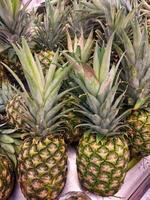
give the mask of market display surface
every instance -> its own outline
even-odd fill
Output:
[[[121,198],[131,200],[134,192],[141,186],[149,175],[150,135],[150,49],[149,18],[150,7],[146,1],[88,0],[45,0],[41,5],[37,2],[36,7],[32,8],[34,4],[32,0],[23,3],[19,0],[0,0],[0,7],[0,141],[0,200],[19,200],[23,199],[34,200],[52,200],[57,199],[64,200],[116,199]]]

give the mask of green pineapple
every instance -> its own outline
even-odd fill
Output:
[[[148,32],[145,27],[143,30],[137,20],[135,20],[132,27],[133,33],[133,40],[130,40],[125,31],[122,35],[122,39],[124,44],[124,49],[122,49],[126,51],[126,58],[123,63],[124,69],[124,80],[127,81],[128,85],[127,95],[128,99],[128,104],[132,111],[130,115],[127,120],[130,127],[130,131],[132,142],[133,149],[135,153],[141,153],[142,156],[150,155],[150,110],[149,106],[150,92],[150,60],[149,53],[150,45],[149,41]],[[120,49],[120,53],[122,52]]]
[[[14,72],[18,74],[19,77],[23,79],[24,78],[20,63],[12,47],[12,43],[20,43],[20,40],[22,36],[31,40],[32,31],[32,25],[33,27],[32,21],[33,21],[31,16],[28,12],[27,9],[29,2],[23,6],[22,5],[21,0],[1,0],[0,3],[0,60],[9,66]],[[13,83],[14,80],[12,76],[8,74],[10,79]],[[0,71],[2,68],[2,64],[0,64]]]
[[[102,196],[112,196],[118,191],[124,180],[130,155],[127,141],[125,139],[123,127],[125,126],[122,122],[128,111],[124,113],[120,114],[124,92],[120,96],[117,91],[119,86],[119,74],[117,74],[119,64],[110,66],[110,59],[113,37],[112,35],[106,47],[100,48],[96,44],[92,66],[88,64],[83,64],[77,61],[68,54],[64,53],[66,57],[74,67],[75,74],[74,76],[75,80],[83,90],[87,97],[86,103],[79,105],[79,112],[85,116],[85,121],[79,126],[83,126],[87,129],[80,141],[77,153],[77,166],[79,179],[82,186],[87,190]]]
[[[59,119],[64,117],[62,116],[69,111],[61,111],[65,103],[64,101],[60,102],[59,101],[66,92],[58,93],[62,82],[65,77],[70,69],[70,67],[63,66],[57,69],[58,57],[58,52],[56,52],[50,65],[48,72],[45,77],[42,71],[42,67],[36,55],[34,60],[30,49],[25,40],[23,38],[22,42],[22,46],[14,47],[22,65],[23,70],[25,74],[29,89],[29,92],[27,92],[24,86],[18,78],[16,79],[19,81],[23,91],[24,91],[21,95],[25,103],[22,107],[23,107],[24,111],[21,116],[24,120],[24,129],[29,133],[30,137],[23,142],[19,155],[18,161],[19,179],[21,188],[24,195],[27,199],[37,199],[41,200],[50,199],[57,199],[59,194],[62,190],[65,184],[67,169],[67,152],[66,145],[62,136],[59,134],[63,127],[60,126],[65,122]],[[7,66],[5,66],[8,70],[12,72]]]

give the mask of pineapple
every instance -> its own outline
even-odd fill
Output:
[[[10,161],[7,156],[3,155],[0,155],[0,200],[7,200],[11,193],[13,189],[14,183],[14,176],[11,162]]]
[[[142,29],[136,19],[133,24],[133,40],[130,40],[126,32],[123,33],[122,36],[124,47],[123,51],[126,51],[126,58],[123,63],[124,69],[124,79],[128,84],[127,97],[128,95],[128,104],[131,109],[131,113],[127,120],[130,127],[131,140],[134,152],[139,153],[143,156],[150,155],[150,109],[149,105],[150,93],[150,60],[149,53],[150,45],[149,41],[148,32],[146,28]],[[119,51],[122,53],[122,50]]]
[[[30,199],[48,199],[50,200],[57,199],[65,184],[67,169],[67,152],[66,145],[63,138],[59,133],[60,133],[63,127],[61,126],[64,122],[58,119],[62,118],[68,111],[61,111],[65,103],[64,101],[58,102],[67,91],[62,93],[58,93],[62,82],[65,77],[70,69],[70,66],[64,66],[60,68],[56,69],[58,61],[58,52],[56,52],[51,63],[48,71],[45,77],[41,65],[36,55],[35,56],[35,60],[28,45],[24,38],[22,41],[22,46],[14,46],[16,52],[19,58],[29,87],[29,91],[26,91],[25,87],[17,77],[16,78],[20,84],[24,92],[21,95],[26,104],[22,105],[24,112],[20,115],[24,120],[24,129],[31,135],[23,143],[19,154],[18,161],[19,180],[21,188],[25,198]],[[5,66],[14,76],[16,75],[11,71],[9,67]]]
[[[36,49],[37,55],[41,63],[45,73],[47,69],[48,69],[53,57],[54,53],[57,50],[58,46],[61,50],[65,44],[65,32],[64,30],[67,23],[67,19],[69,12],[69,6],[65,6],[65,0],[61,1],[62,0],[58,0],[55,4],[50,0],[46,0],[45,2],[46,12],[42,14],[44,15],[43,18],[40,14],[37,20],[37,27],[36,27],[34,40],[36,44]]]
[[[3,95],[0,95],[0,198],[2,200],[7,200],[10,195],[12,191],[14,186],[15,174],[15,169],[17,164],[17,160],[16,157],[19,150],[19,148],[21,141],[19,138],[21,138],[21,133],[19,133],[19,131],[9,126],[6,119],[5,114],[5,108],[3,99],[1,97]],[[0,94],[2,93],[2,89],[0,89]]]
[[[27,11],[27,7],[30,2],[22,6],[21,1],[22,0],[1,0],[0,3],[0,60],[4,63],[8,65],[14,72],[18,74],[19,77],[24,78],[22,70],[20,70],[20,63],[12,47],[12,43],[20,43],[20,38],[23,36],[28,39],[31,38],[31,32],[32,20],[31,16]],[[10,74],[9,77],[12,82],[15,80],[13,78]],[[0,70],[2,66],[2,64],[1,63],[0,66]]]
[[[8,80],[3,78],[3,80],[1,84],[1,92],[0,92],[2,100],[3,100],[3,105],[5,108],[7,122],[12,125],[18,129],[21,128],[21,129],[23,128],[24,120],[20,117],[23,111],[24,111],[23,109],[24,101],[21,95],[20,96],[21,92],[17,91],[17,89],[13,89],[12,84],[11,86]]]
[[[14,96],[13,97],[8,99],[7,103],[5,104],[6,108],[7,118],[8,122],[13,125],[17,128],[23,129],[24,125],[24,120],[21,116],[24,111],[23,106],[25,103],[24,99],[23,99],[21,94],[14,94]]]
[[[84,92],[87,96],[87,100],[83,104],[79,105],[79,112],[85,116],[85,121],[79,125],[87,128],[83,136],[80,140],[77,153],[77,166],[79,179],[82,186],[87,190],[102,196],[112,196],[118,191],[123,182],[126,173],[130,155],[128,144],[124,135],[123,127],[125,126],[122,122],[128,111],[124,112],[120,114],[124,93],[120,95],[117,93],[119,85],[119,74],[117,74],[119,64],[110,66],[110,57],[113,38],[113,34],[109,40],[106,48],[100,48],[96,44],[93,60],[93,68],[88,64],[83,64],[77,61],[68,54],[64,53],[66,57],[74,67],[75,75],[75,79]]]
[[[79,38],[75,33],[74,39],[72,40],[69,32],[67,29],[67,42],[68,50],[72,55],[76,57],[76,59],[80,60],[80,62],[85,63],[90,60],[92,54],[93,46],[93,33],[91,32],[86,40],[86,38],[84,38],[83,31],[82,29],[81,29]],[[82,135],[81,127],[76,127],[77,125],[81,123],[81,117],[77,112],[71,111],[66,115],[65,122],[66,132],[65,136],[67,144],[68,143],[78,142]],[[75,111],[77,109],[75,105],[82,101],[82,93],[81,91],[80,98],[77,98],[76,93],[80,92],[79,91],[79,88],[73,83],[72,78],[70,73],[70,75],[66,81],[66,85],[64,85],[63,90],[64,88],[66,89],[73,86],[75,89],[71,92],[63,97],[63,99],[68,99],[68,100],[64,107],[64,111],[66,109],[74,108]]]
[[[2,200],[7,200],[10,195],[12,191],[14,186],[15,176],[15,171],[17,163],[17,161],[16,157],[19,150],[19,148],[21,141],[19,138],[21,137],[21,133],[15,129],[12,128],[3,120],[4,121],[0,121],[0,198]],[[1,120],[2,116],[1,114],[0,116],[0,120]]]
[[[42,65],[45,74],[48,69],[53,57],[54,53],[58,47],[61,49],[63,49],[67,42],[68,42],[69,49],[70,51],[74,50],[77,51],[77,46],[79,46],[84,45],[85,46],[84,50],[85,51],[81,53],[82,57],[85,56],[89,56],[87,52],[87,54],[84,52],[88,51],[89,46],[91,47],[93,43],[92,38],[92,32],[90,35],[87,41],[87,43],[82,33],[79,38],[76,38],[77,41],[71,42],[71,39],[68,31],[67,30],[67,35],[68,41],[66,39],[66,32],[65,32],[69,14],[69,6],[66,6],[65,1],[57,1],[55,5],[54,3],[49,0],[45,2],[46,9],[46,13],[44,15],[44,22],[41,20],[43,20],[41,17],[39,22],[37,22],[37,28],[36,32],[35,41],[36,42],[38,51],[37,50],[37,55]],[[67,143],[77,142],[79,139],[81,135],[79,128],[75,128],[75,127],[80,120],[79,119],[76,115],[75,112],[69,112],[65,119],[66,132],[65,137]],[[75,99],[71,93],[70,94],[63,97],[65,99],[70,99],[64,108],[64,109],[74,107],[73,103]],[[68,78],[65,82],[69,82]]]
[[[92,200],[83,192],[68,192],[68,193],[64,195],[64,196],[59,199],[60,200]]]

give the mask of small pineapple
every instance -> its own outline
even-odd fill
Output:
[[[96,44],[92,67],[88,63],[84,64],[80,63],[68,54],[64,53],[64,54],[68,60],[73,65],[75,73],[75,79],[87,97],[86,102],[79,104],[79,113],[82,113],[86,121],[79,125],[87,128],[83,136],[80,140],[77,153],[77,166],[79,179],[82,186],[87,190],[102,196],[112,196],[118,191],[124,180],[127,169],[130,154],[127,142],[122,129],[125,125],[121,123],[127,113],[125,112],[120,114],[124,93],[118,96],[119,79],[119,74],[117,74],[119,64],[110,66],[110,58],[113,38],[113,34],[109,40],[106,48],[100,48]]]
[[[23,143],[19,154],[18,163],[19,179],[21,188],[24,195],[27,199],[38,199],[42,200],[48,199],[50,200],[57,199],[65,184],[66,177],[67,173],[67,152],[66,145],[62,136],[59,134],[62,129],[61,124],[65,123],[59,119],[63,117],[68,110],[61,111],[63,106],[64,106],[65,102],[59,102],[60,98],[67,92],[59,93],[60,86],[63,80],[67,74],[71,67],[65,66],[57,69],[58,56],[58,52],[56,52],[50,65],[48,72],[45,77],[42,71],[42,67],[36,55],[34,59],[30,49],[24,38],[22,41],[22,46],[14,46],[16,52],[20,60],[29,88],[29,93],[21,83],[21,80],[20,83],[24,92],[21,95],[26,104],[22,106],[24,110],[20,117],[24,119],[24,129],[31,135]],[[14,73],[8,68],[10,67],[4,66],[10,71],[14,76]]]
[[[149,53],[150,45],[149,41],[148,32],[146,28],[142,29],[139,24],[137,20],[135,20],[132,27],[133,33],[133,40],[130,40],[126,32],[123,33],[122,36],[124,47],[123,51],[126,51],[126,58],[123,63],[124,69],[124,79],[128,84],[127,96],[128,98],[128,105],[132,110],[130,115],[127,120],[130,127],[130,133],[132,138],[131,142],[135,153],[141,153],[142,156],[150,155],[150,109],[149,105],[150,93],[150,58]],[[122,50],[119,51],[122,53]]]

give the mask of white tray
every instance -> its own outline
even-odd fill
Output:
[[[137,165],[127,172],[124,183],[121,188],[118,192],[114,197],[101,197],[88,192],[86,192],[92,200],[118,200],[118,198],[122,199],[123,200],[140,200],[143,195],[150,185],[150,156],[148,156],[140,161]],[[60,197],[64,195],[66,193],[72,191],[82,191],[78,179],[76,167],[76,154],[74,148],[70,147],[68,151],[68,174],[66,184],[64,189]],[[17,185],[14,191],[14,192],[9,200],[25,200],[25,199],[22,194],[18,185]],[[145,200],[150,200],[150,198],[148,199]]]

